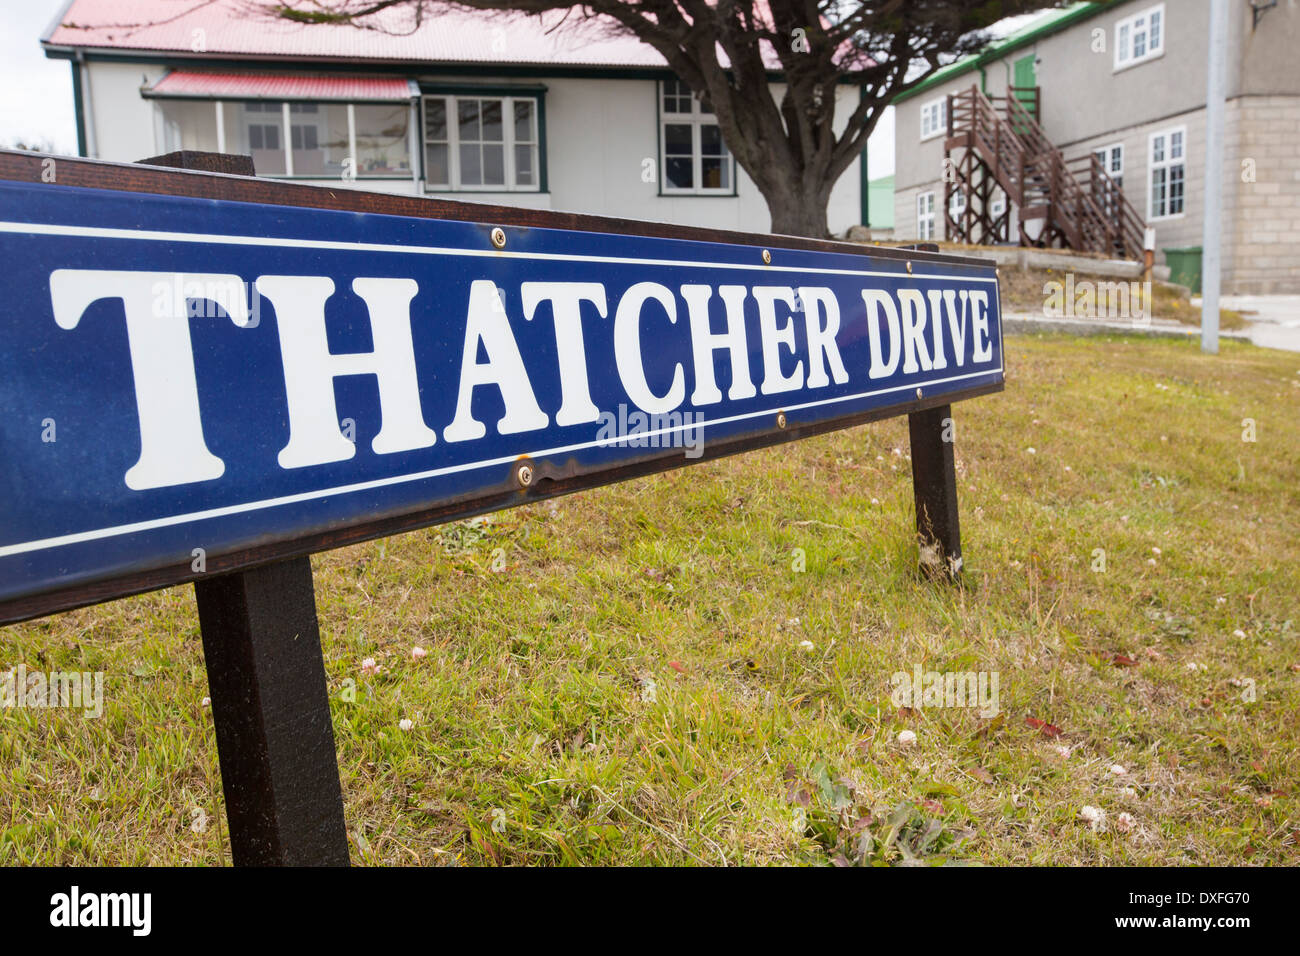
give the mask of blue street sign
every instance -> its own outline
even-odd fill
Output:
[[[761,247],[511,226],[498,236],[485,224],[9,182],[0,186],[0,336],[0,602],[164,567],[188,570],[215,556],[481,499],[526,480],[596,475],[662,458],[691,460],[722,444],[996,387],[1004,378],[999,293],[993,266],[773,248],[767,263]]]

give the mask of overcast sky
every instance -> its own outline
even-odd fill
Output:
[[[56,153],[76,154],[76,133],[70,65],[65,61],[46,59],[38,41],[64,4],[64,0],[5,0],[0,17],[0,145],[11,145],[18,141],[49,144]],[[894,170],[894,133],[893,112],[891,108],[878,125],[870,144],[869,166],[871,179],[892,174]],[[1025,19],[1014,18],[999,25],[998,33],[1007,33]]]
[[[40,38],[64,5],[64,0],[7,0],[0,15],[0,144],[11,145],[16,141],[49,143],[59,153],[76,153],[76,130],[70,67],[67,62],[47,60],[39,44]]]

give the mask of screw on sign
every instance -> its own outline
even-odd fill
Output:
[[[1,277],[0,401],[58,422],[58,441],[8,447],[18,431],[0,434],[6,496],[0,502],[0,625],[189,581],[195,584],[234,862],[241,864],[347,864],[348,850],[311,573],[312,553],[893,416],[908,415],[919,552],[925,572],[956,579],[962,567],[950,406],[1004,387],[998,281],[990,262],[918,249],[896,250],[701,229],[350,191],[335,192],[253,178],[249,159],[181,152],[140,167],[60,158],[58,183],[40,181],[39,157],[0,150],[0,252],[17,265]],[[631,441],[604,428],[635,421],[655,441]],[[216,176],[158,168],[168,164],[244,175]],[[238,415],[224,397],[241,394]],[[683,447],[687,429],[703,441]]]

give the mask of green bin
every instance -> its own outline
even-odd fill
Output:
[[[1189,247],[1163,249],[1167,264],[1171,270],[1170,281],[1189,288],[1193,294],[1201,293],[1202,269],[1202,246]]]

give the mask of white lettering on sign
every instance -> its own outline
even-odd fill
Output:
[[[729,401],[846,385],[851,377],[841,352],[842,304],[828,287],[687,283],[675,290],[650,280],[633,284],[613,303],[601,282],[527,281],[519,286],[520,323],[551,320],[560,388],[554,423],[562,427],[599,423],[609,416],[592,394],[587,332],[612,333],[612,367],[632,406],[648,416],[667,416],[687,399],[688,365],[671,357],[689,354],[692,407],[722,403],[718,374],[726,374]],[[345,433],[334,396],[337,379],[373,375],[379,398],[380,427],[369,446],[379,456],[433,447],[439,436],[425,419],[411,320],[422,290],[412,278],[353,278],[349,291],[366,304],[372,351],[338,354],[329,350],[326,310],[338,291],[329,277],[268,275],[255,279],[255,292],[273,305],[284,378],[289,437],[277,458],[280,468],[297,469],[350,460],[358,454],[351,423]],[[189,322],[218,314],[204,304],[215,302],[235,326],[257,329],[242,279],[233,275],[62,269],[50,274],[54,318],[62,329],[76,329],[89,306],[101,300],[119,300],[125,320],[140,429],[140,459],[125,472],[126,486],[139,491],[207,481],[222,477],[226,467],[205,443]],[[989,290],[904,288],[860,290],[865,314],[855,310],[849,343],[861,343],[864,318],[867,368],[853,372],[871,381],[992,361]],[[506,304],[514,300],[490,280],[470,282],[456,384],[454,413],[440,436],[450,444],[486,438],[490,425],[474,416],[474,400],[482,388],[499,394],[502,413],[493,427],[500,436],[548,429],[552,417],[540,404]],[[533,374],[546,377],[532,354]],[[679,299],[684,304],[686,321],[679,324]],[[624,408],[621,395],[607,397]]]
[[[156,287],[170,288],[177,275],[173,273],[62,269],[49,276],[54,320],[63,329],[75,329],[89,305],[102,299],[117,299],[123,302],[134,381],[141,442],[140,458],[125,474],[125,483],[134,491],[212,480],[224,474],[224,462],[207,449],[202,430],[186,296],[168,296],[163,309],[158,306]],[[241,278],[231,275],[186,274],[181,285],[188,290],[228,289],[232,283],[241,290],[240,295],[225,302],[231,321],[240,326],[248,320]]]

